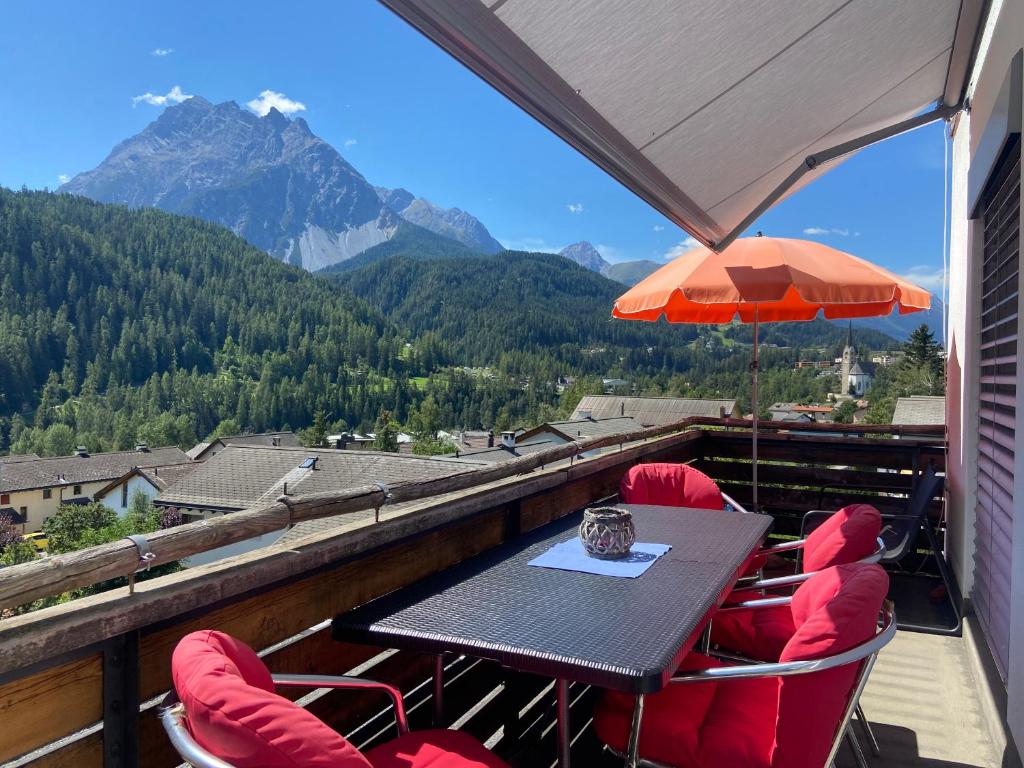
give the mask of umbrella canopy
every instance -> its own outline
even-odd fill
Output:
[[[760,322],[811,320],[821,311],[829,319],[884,316],[898,306],[902,314],[930,308],[930,293],[894,274],[863,259],[812,241],[758,236],[737,240],[720,254],[700,245],[647,277],[619,298],[612,309],[614,317],[654,321],[663,316],[670,322],[725,324],[738,315],[742,322]]]
[[[898,306],[901,315],[930,308],[930,293],[886,270],[857,257],[811,241],[759,236],[736,240],[720,254],[702,246],[688,252],[644,279],[616,300],[612,314],[617,318],[656,321],[663,316],[670,322],[719,324],[730,322],[736,315],[744,322],[754,324],[752,375],[752,508],[757,512],[758,366],[758,323],[772,321],[808,321],[822,312],[829,319],[884,316]]]

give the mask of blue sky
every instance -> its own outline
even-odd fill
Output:
[[[0,186],[57,187],[60,177],[95,167],[117,142],[139,131],[159,114],[161,97],[178,92],[246,104],[268,90],[304,107],[297,111],[374,184],[402,187],[445,206],[458,206],[474,214],[508,247],[549,251],[579,240],[590,240],[612,261],[645,258],[660,260],[677,251],[686,235],[372,0],[282,4],[269,2],[77,3],[7,3],[0,31],[0,104]],[[933,290],[941,281],[944,133],[934,125],[867,150],[768,212],[753,228],[775,236],[813,237],[907,274]]]

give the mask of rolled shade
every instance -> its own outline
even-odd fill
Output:
[[[808,156],[897,123],[935,104],[956,105],[962,97],[985,0],[644,0],[382,0],[387,5],[704,244],[715,245],[746,220]],[[828,166],[817,166],[793,185],[791,192],[824,172]]]

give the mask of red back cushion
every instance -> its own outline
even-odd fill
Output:
[[[825,569],[802,584],[794,594],[791,609],[796,631],[783,650],[779,662],[821,658],[835,655],[867,641],[875,634],[879,612],[888,589],[888,577],[882,568],[875,564],[854,563]],[[808,674],[780,678],[778,719],[772,765],[787,768],[819,768],[824,764],[853,688],[862,662],[855,662],[845,666]]]
[[[855,562],[866,557],[875,551],[881,528],[881,516],[877,509],[867,504],[855,504],[844,507],[832,515],[820,526],[808,535],[804,549],[803,568],[805,572],[819,571],[832,566]]]
[[[204,748],[237,768],[372,768],[370,764],[350,743],[305,709],[274,693],[270,674],[253,650],[243,643],[217,630],[190,633],[178,643],[172,657],[172,677],[178,696],[185,708],[189,728],[195,740]]]
[[[633,466],[623,478],[620,484],[620,498],[623,503],[687,507],[720,510],[725,508],[719,488],[711,478],[689,465],[666,463],[649,463]]]

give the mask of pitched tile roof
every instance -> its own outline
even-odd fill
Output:
[[[588,395],[583,397],[572,414],[571,419],[580,419],[583,412],[588,411],[594,419],[599,419],[629,415],[645,426],[660,426],[680,421],[691,416],[700,416],[716,418],[732,415],[737,406],[735,399],[703,399],[656,397],[642,397],[607,395]]]
[[[13,454],[4,456],[0,456],[0,464],[15,463],[26,461],[35,460],[40,458],[36,453],[28,453],[26,454]]]
[[[155,502],[161,505],[215,509],[228,511],[243,509],[254,504],[272,501],[283,493],[285,483],[289,494],[294,496],[342,490],[375,482],[392,483],[415,480],[425,480],[470,470],[476,465],[473,461],[367,451],[297,448],[271,448],[230,445],[160,493]],[[309,456],[317,459],[315,469],[300,467]]]
[[[176,447],[150,449],[146,451],[128,451],[53,458],[39,458],[29,461],[0,464],[0,492],[8,492],[112,480],[123,475],[134,467],[149,467],[184,463],[188,461],[186,454]]]
[[[548,449],[557,445],[553,440],[539,440],[526,444],[520,444],[510,449],[499,444],[492,447],[486,447],[474,449],[460,450],[457,456],[460,460],[466,460],[491,464],[503,462],[522,456],[529,455]]]
[[[540,436],[554,432],[563,436],[569,440],[592,438],[624,432],[638,431],[644,429],[644,425],[630,416],[615,416],[607,418],[577,418],[561,421],[551,421],[528,430],[516,438],[517,442],[530,440],[535,436]]]
[[[211,446],[216,445],[223,447],[230,445],[239,445],[273,447],[301,447],[301,443],[296,435],[292,432],[270,432],[262,433],[236,435],[219,437],[209,442],[201,442],[188,451],[189,458],[199,461]]]
[[[177,481],[188,475],[200,466],[199,462],[188,462],[188,463],[146,468],[135,467],[113,480],[100,490],[93,494],[93,498],[98,500],[103,498],[113,490],[136,475],[144,477],[158,492],[164,490]]]
[[[891,423],[895,425],[945,425],[945,396],[911,396],[898,398],[896,404]]]

